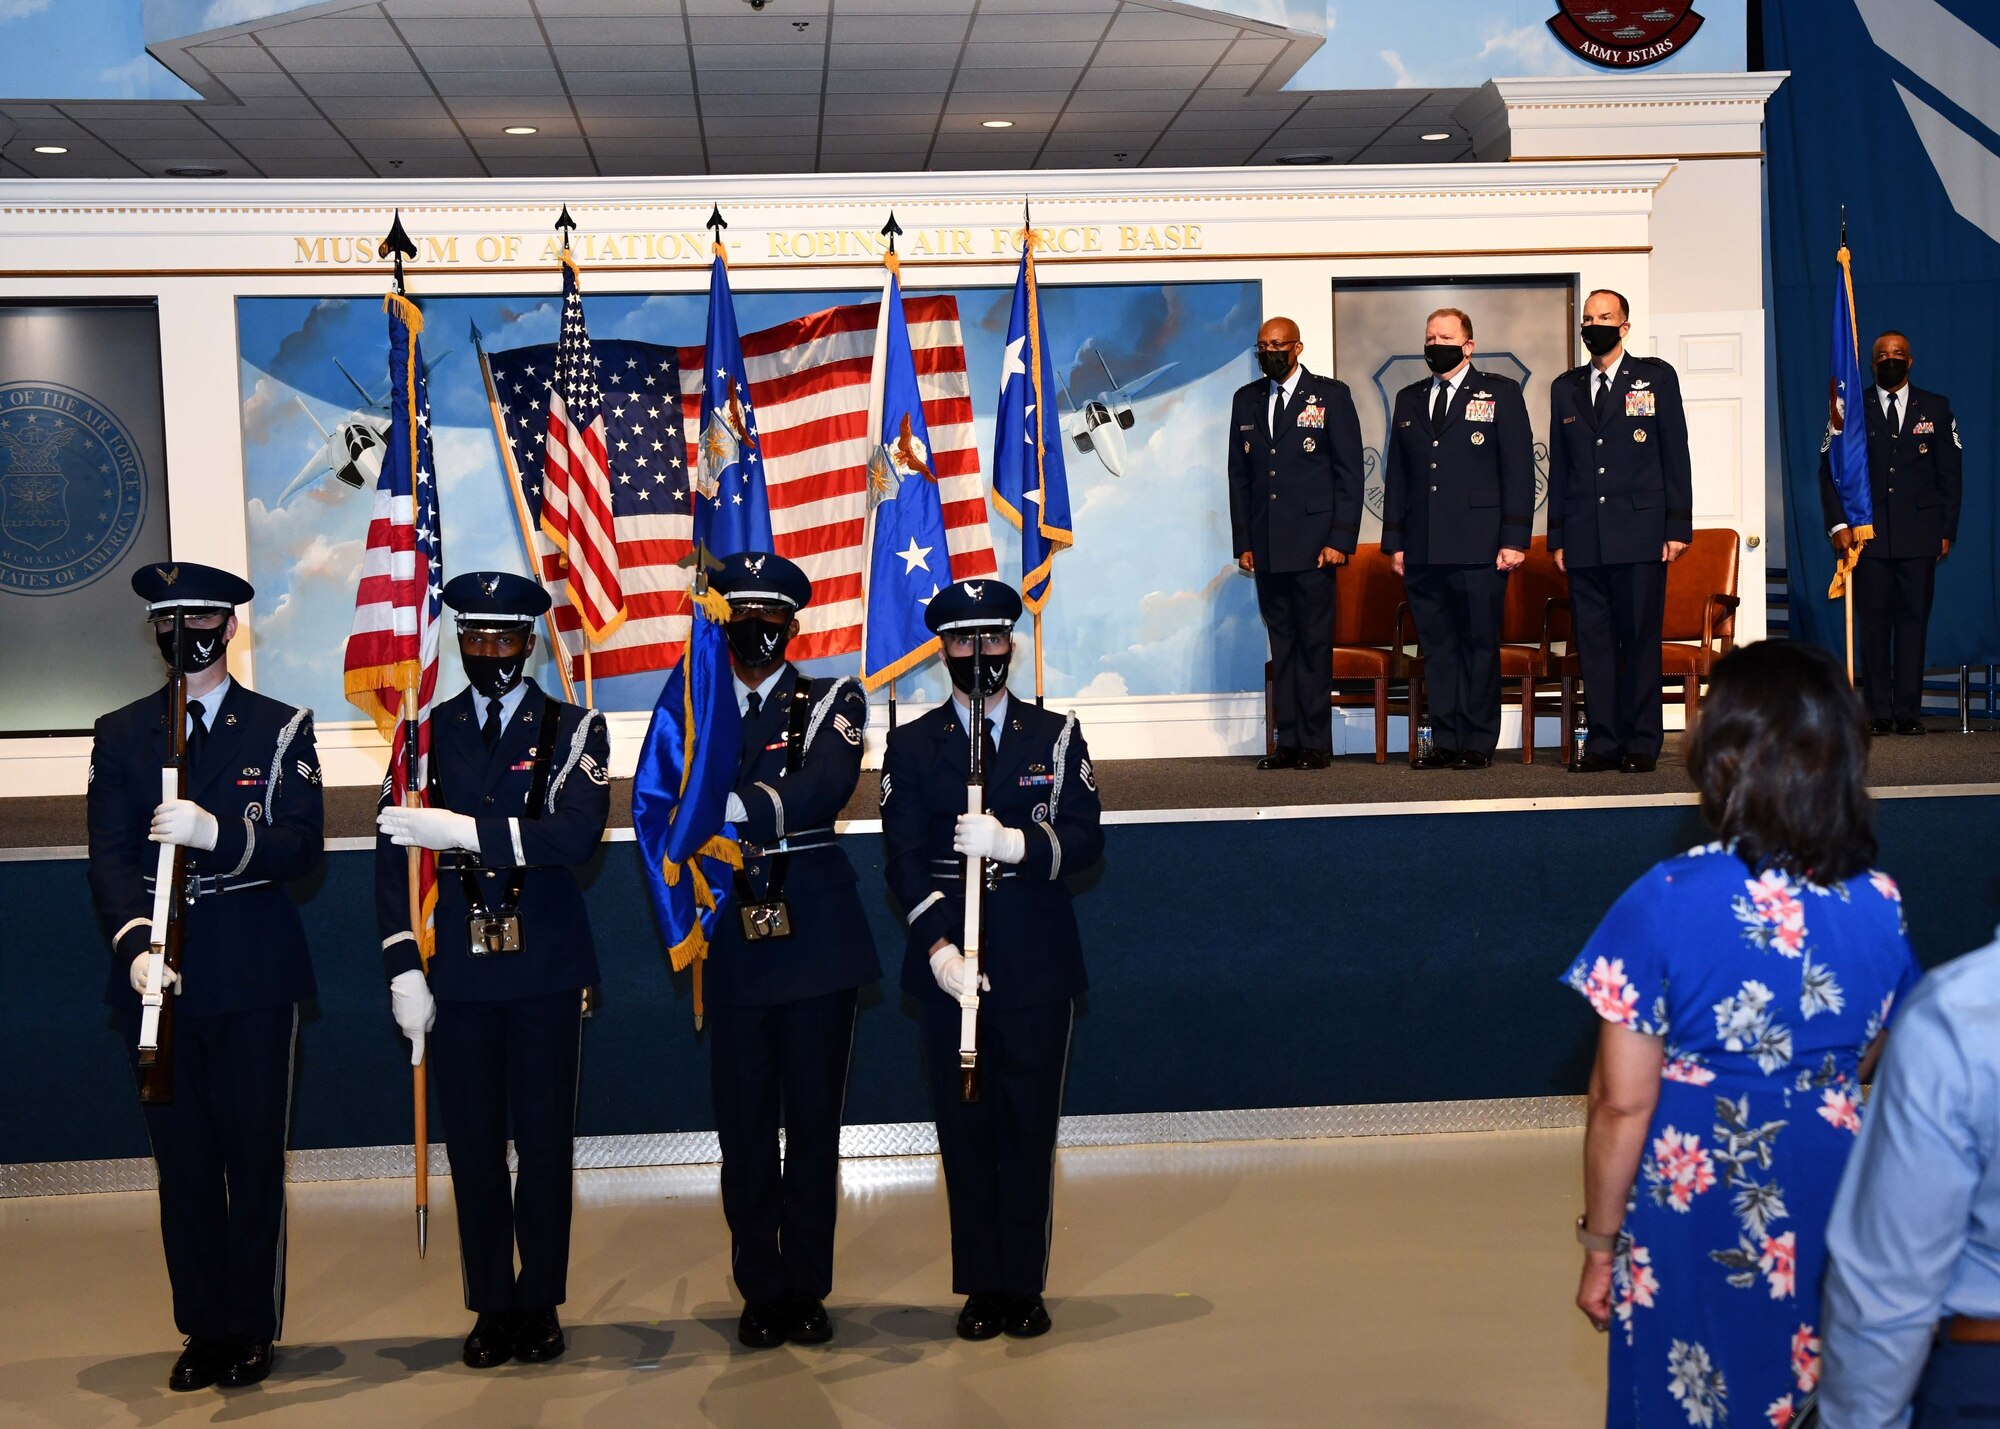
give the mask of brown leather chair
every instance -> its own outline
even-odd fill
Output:
[[[1566,576],[1557,568],[1545,537],[1534,537],[1524,562],[1510,575],[1502,618],[1500,658],[1503,698],[1508,690],[1518,691],[1522,725],[1522,764],[1533,763],[1535,720],[1539,714],[1563,714],[1560,699],[1563,652],[1573,642]]]
[[[1421,659],[1413,651],[1414,627],[1404,595],[1403,581],[1377,543],[1363,544],[1337,574],[1332,661],[1334,707],[1372,706],[1375,714],[1374,761],[1386,763],[1389,715],[1393,712],[1415,717],[1413,711],[1421,708]],[[1265,672],[1268,753],[1276,744],[1271,665],[1267,660]],[[1391,701],[1389,688],[1398,683],[1407,686],[1403,700]]]
[[[1686,710],[1685,726],[1691,730],[1698,715],[1701,683],[1708,678],[1715,662],[1733,648],[1734,616],[1740,605],[1738,591],[1741,539],[1735,530],[1719,528],[1694,531],[1690,545],[1668,569],[1662,627],[1662,674],[1665,681],[1678,682],[1679,689],[1664,698],[1681,702]],[[1575,687],[1580,677],[1580,666],[1573,651],[1562,660],[1565,749],[1573,732]]]

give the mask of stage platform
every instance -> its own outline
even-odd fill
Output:
[[[1592,1055],[1595,1021],[1558,977],[1616,895],[1651,864],[1706,839],[1676,743],[1653,775],[1570,775],[1550,748],[1530,767],[1506,750],[1489,771],[1425,773],[1351,757],[1324,771],[1258,771],[1240,758],[1104,762],[1099,771],[1108,827],[1104,862],[1072,880],[1092,984],[1080,1007],[1063,1140],[1084,1146],[1573,1125]],[[151,1166],[122,1041],[101,1001],[108,957],[85,881],[83,799],[0,800],[0,900],[8,925],[0,971],[0,1083],[21,1090],[0,1133],[0,1196],[149,1185]],[[373,920],[372,790],[330,789],[326,865],[297,889],[320,985],[302,1030],[292,1144],[297,1179],[404,1175],[411,1164],[407,1052],[389,1017]],[[629,785],[622,785],[607,842],[582,871],[603,977],[585,1039],[578,1164],[609,1168],[714,1160],[706,1045],[693,1029],[689,977],[667,973],[629,826]],[[1871,752],[1883,867],[1902,883],[1913,946],[1928,965],[1984,944],[2000,916],[1991,852],[2000,818],[2000,737],[1948,733],[1941,721],[1929,737],[1877,739]],[[917,1059],[914,1004],[899,991],[903,923],[885,893],[874,776],[867,776],[843,822],[886,977],[864,993],[846,1114],[850,1155],[922,1154],[934,1145]]]

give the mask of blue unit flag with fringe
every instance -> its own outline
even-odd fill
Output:
[[[712,263],[710,299],[704,349],[706,368],[703,379],[693,515],[694,541],[716,559],[744,550],[771,552],[774,548],[762,453],[723,247],[717,242]]]
[[[937,650],[938,641],[925,624],[925,606],[952,578],[941,500],[894,257],[892,253],[877,329],[871,385],[870,417],[877,444],[869,462],[867,494],[869,505],[863,556],[864,596],[861,678],[865,689],[875,690],[914,668]]]
[[[1853,292],[1850,251],[1844,242],[1837,252],[1838,273],[1835,288],[1828,423],[1822,447],[1828,458],[1829,470],[1854,544],[1836,569],[1828,596],[1841,596],[1861,545],[1874,536],[1866,420],[1861,404],[1869,388],[1862,375]]]
[[[1055,553],[1074,544],[1060,415],[1050,399],[1057,389],[1040,308],[1033,259],[1035,240],[1030,229],[1019,270],[1003,356],[1002,383],[994,439],[992,500],[1004,518],[1021,533],[1023,605],[1038,615],[1049,599]]]

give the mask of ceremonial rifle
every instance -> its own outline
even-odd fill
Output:
[[[169,971],[178,979],[183,957],[186,863],[186,849],[180,844],[162,843],[158,851],[152,914],[152,928],[137,1049],[142,1103],[165,1104],[174,1099],[173,1044],[175,1001],[166,984]],[[187,690],[184,610],[176,608],[173,613],[175,659],[169,677],[167,709],[168,757],[161,773],[161,802],[175,801],[185,796],[187,741]]]
[[[986,888],[987,860],[976,854],[966,854],[963,874],[965,891],[961,949],[965,957],[966,989],[960,996],[961,1020],[960,1045],[960,1102],[976,1103],[982,1098],[978,1046],[978,1024],[981,944],[983,940],[983,895]],[[969,701],[969,752],[966,798],[967,813],[985,814],[985,697],[983,689],[983,631],[973,631],[973,670]]]

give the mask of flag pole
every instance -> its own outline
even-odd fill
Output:
[[[1041,499],[1036,503],[1035,518],[1039,526],[1046,497],[1045,451],[1042,435],[1045,413],[1040,385],[1042,362],[1040,317],[1035,305],[1036,286],[1033,274],[1033,255],[1037,240],[1025,195],[1023,239],[1030,308],[1028,335],[1031,381],[1035,394],[1035,447],[1037,484]],[[1043,610],[1052,581],[1052,574],[1045,579],[1043,597],[1032,610],[1032,635],[1034,646],[1035,701],[1038,708],[1045,707],[1043,643]],[[1022,511],[1024,544],[1027,512]]]
[[[503,470],[514,509],[528,567],[534,579],[546,592],[547,586],[534,547],[531,523],[492,373],[482,336],[475,324],[471,328],[471,336],[479,361],[489,401],[489,407],[502,459]],[[569,656],[556,626],[553,603],[543,618],[566,701],[575,703]]]
[[[427,1251],[428,1188],[427,1064],[421,1060],[412,1069],[414,1139],[413,1180],[419,1258],[424,1259]],[[414,662],[400,696],[404,741],[404,807],[417,808],[421,801],[419,774],[420,716],[418,698],[421,675],[421,660]],[[407,849],[406,872],[407,902],[412,934],[418,946],[423,969],[427,976],[430,951],[424,939],[420,888],[422,851],[414,844]],[[378,257],[394,257],[394,286],[397,297],[406,298],[404,257],[416,258],[417,250],[402,227],[399,212],[393,218],[391,229],[378,246]],[[406,422],[409,444],[411,527],[416,527],[417,428],[414,419]],[[406,400],[414,402],[415,358],[413,343],[405,345],[410,371],[406,378]]]

